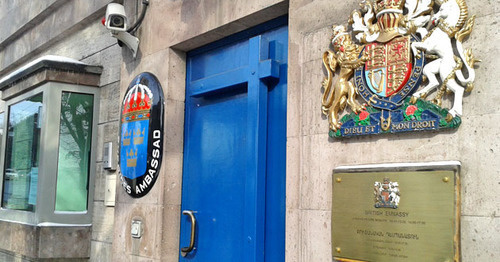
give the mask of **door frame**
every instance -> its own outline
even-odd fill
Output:
[[[245,191],[254,192],[256,194],[245,194],[245,206],[250,207],[253,213],[244,223],[251,226],[245,228],[245,235],[254,236],[255,240],[252,245],[245,245],[245,253],[253,255],[248,257],[247,261],[264,261],[266,221],[266,193],[267,139],[268,135],[267,122],[268,86],[264,84],[258,74],[256,74],[248,79],[248,98],[255,100],[248,103],[248,112],[257,112],[254,114],[249,114],[248,124],[258,127],[250,131],[249,136],[255,138],[256,143],[249,140],[247,153],[255,156],[248,158],[247,167],[250,173],[256,173],[255,181],[247,181],[254,178],[247,175],[246,187]],[[252,37],[284,26],[288,26],[288,16],[286,15],[225,38],[187,53],[184,60],[187,68],[187,55],[196,55],[235,42],[247,39],[250,41],[250,49],[256,46],[255,41],[261,42],[261,37]],[[286,168],[284,168],[283,187],[283,209],[282,220],[278,227],[282,228],[282,258],[285,259],[285,222],[286,212],[285,208],[286,190]],[[251,72],[258,72],[259,68],[260,54],[261,50],[250,50],[250,54],[258,54],[250,59],[258,62],[254,64],[250,63],[249,65]],[[188,123],[188,96],[200,95],[202,93],[189,94],[186,89],[186,103],[184,124]],[[286,112],[285,114],[285,129],[282,135],[285,139],[286,146]],[[283,154],[282,158],[286,163],[286,148],[282,149]],[[187,128],[184,128],[184,138],[189,137]],[[180,219],[184,219],[182,209],[179,213]],[[183,179],[184,171],[184,167],[180,178]],[[188,79],[189,72],[186,72],[186,79]],[[182,206],[182,192],[181,194],[181,208]],[[289,40],[287,32],[287,45]],[[289,72],[285,70],[285,75]],[[285,100],[287,95],[285,90]],[[183,143],[188,143],[185,139]],[[186,243],[180,243],[181,246]]]

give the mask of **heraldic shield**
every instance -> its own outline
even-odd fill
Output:
[[[130,84],[123,99],[122,107],[120,149],[120,166],[122,186],[129,195],[136,198],[146,195],[152,188],[159,174],[162,159],[163,143],[164,96],[161,86],[157,78],[152,73],[144,72],[135,77]]]
[[[123,176],[128,178],[133,179],[144,174],[147,167],[147,152],[149,128],[149,122],[152,98],[152,94],[148,87],[140,84],[133,86],[127,94],[122,115],[123,120],[121,129],[122,139],[122,143],[120,151],[120,159],[124,159],[127,161],[121,161],[120,166]]]
[[[364,73],[366,82],[371,91],[381,97],[388,97],[400,91],[409,79],[411,72],[412,65],[410,49],[410,40],[409,36],[405,36],[394,39],[387,43],[372,43],[365,46],[365,53],[367,53],[369,57],[365,64]]]
[[[347,137],[376,134],[408,132],[457,128],[461,124],[463,94],[473,89],[475,76],[474,64],[480,61],[472,53],[472,49],[464,48],[462,42],[471,33],[476,16],[468,17],[468,10],[465,0],[444,1],[430,0],[378,0],[361,2],[361,9],[353,11],[348,20],[349,27],[342,25],[332,25],[331,48],[323,53],[323,64],[327,73],[321,85],[323,90],[321,112],[328,117],[331,137]],[[452,108],[443,107],[442,101],[444,95],[453,95]],[[349,113],[342,112],[347,108],[353,112]],[[358,101],[357,96],[361,97],[365,103]]]

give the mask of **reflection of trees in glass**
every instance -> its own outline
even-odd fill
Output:
[[[67,146],[68,150],[67,152],[74,158],[79,159],[79,166],[82,171],[87,169],[88,155],[90,151],[90,143],[93,106],[93,97],[90,95],[77,94],[64,92],[63,94],[61,108],[61,128],[60,132],[62,144],[59,146]],[[70,147],[76,145],[78,148]],[[65,134],[70,134],[70,138]]]
[[[1,143],[4,131],[3,132],[4,128],[4,113],[2,113],[4,112],[0,113],[0,143]]]
[[[28,210],[32,211],[36,202],[36,196],[30,205],[28,202],[28,196],[31,189],[36,190],[36,183],[30,184],[33,178],[31,173],[34,168],[38,167],[40,147],[40,126],[43,95],[41,93],[15,104],[9,106],[9,111],[5,157],[5,171],[8,171],[8,175],[4,176],[4,193],[2,206],[12,209]]]
[[[63,92],[61,103],[61,115],[58,168],[56,200],[56,210],[61,211],[84,211],[87,207],[88,177],[92,130],[93,100],[93,95]]]

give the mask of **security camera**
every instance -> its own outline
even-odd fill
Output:
[[[120,4],[115,3],[111,3],[107,5],[106,14],[102,22],[111,33],[112,36],[118,39],[119,45],[125,44],[132,52],[135,59],[137,51],[138,50],[139,40],[138,38],[134,36],[137,29],[138,29],[144,18],[149,2],[148,0],[143,0],[142,2],[143,6],[142,11],[140,16],[134,24],[129,29],[126,15],[124,6]]]
[[[115,3],[111,3],[107,5],[105,20],[105,26],[110,30],[123,32],[127,30],[127,18],[125,12],[124,6],[120,4]]]
[[[114,3],[107,4],[106,15],[103,20],[103,25],[105,25],[107,29],[111,31],[112,36],[118,39],[119,45],[125,44],[132,52],[135,59],[138,48],[139,43],[139,39],[127,31],[128,27],[127,22],[127,18],[125,12],[124,6],[120,4]]]

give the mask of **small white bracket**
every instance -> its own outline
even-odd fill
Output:
[[[138,48],[139,43],[139,39],[136,37],[127,32],[121,31],[118,32],[114,31],[113,33],[112,31],[112,36],[116,38],[126,45],[132,52],[133,54],[133,56],[135,59]]]

